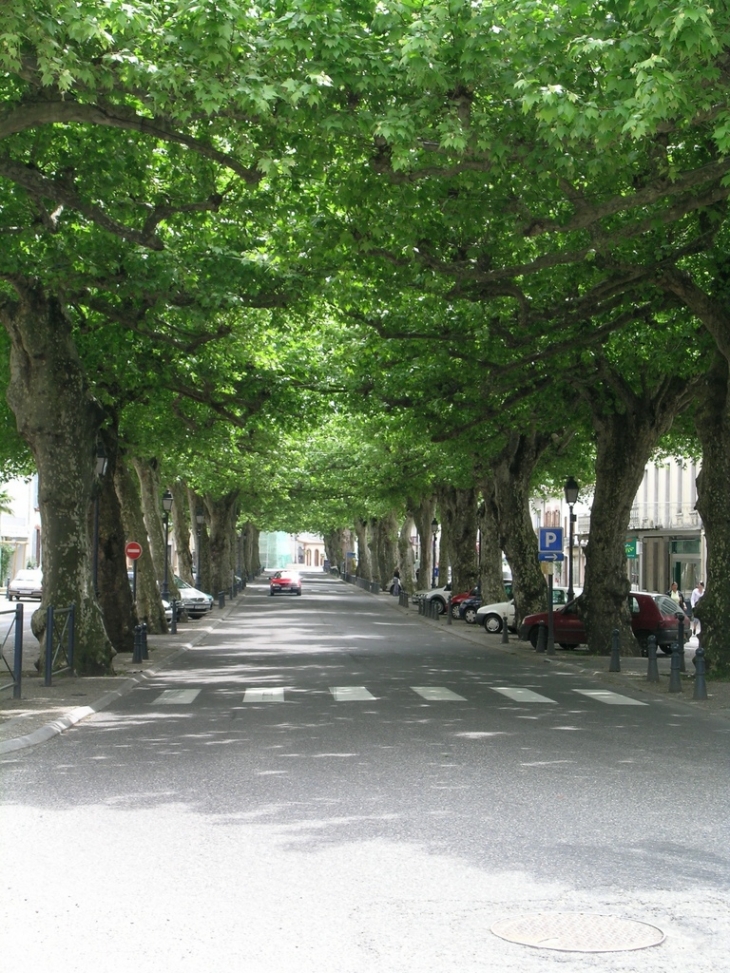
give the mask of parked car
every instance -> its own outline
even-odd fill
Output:
[[[19,571],[9,584],[7,591],[7,596],[8,600],[19,600],[22,598],[42,599],[42,569],[25,569]]]
[[[501,633],[503,626],[503,619],[506,615],[508,630],[515,631],[515,603],[513,597],[510,600],[480,607],[477,611],[475,619],[476,623],[482,625],[487,633]],[[564,606],[568,600],[568,591],[567,587],[553,586],[553,606]],[[573,589],[576,597],[581,593],[582,589]]]
[[[288,591],[296,595],[301,596],[302,592],[301,576],[296,572],[288,570],[275,571],[270,578],[270,595],[273,596],[278,592]]]
[[[198,618],[212,610],[214,600],[212,595],[206,593],[192,586],[179,577],[175,575],[175,582],[178,589],[182,603],[190,618]]]
[[[460,602],[458,606],[459,618],[463,619],[469,624],[475,624],[477,621],[477,613],[482,605],[482,600],[480,596],[476,595]],[[512,580],[504,580],[503,585],[508,599],[511,599],[512,589]]]
[[[631,628],[645,651],[649,636],[653,635],[659,648],[667,654],[671,652],[671,644],[678,641],[678,606],[667,595],[645,592],[630,592],[629,597],[629,606],[631,613]],[[583,621],[578,615],[576,601],[571,601],[565,606],[555,609],[553,613],[554,641],[563,648],[573,648],[587,641]],[[536,647],[540,622],[547,624],[547,611],[524,617],[519,629],[519,637]],[[690,635],[690,619],[684,615],[685,639]]]

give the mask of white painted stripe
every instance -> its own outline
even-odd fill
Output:
[[[336,701],[341,702],[374,700],[376,697],[371,694],[365,687],[359,686],[344,686],[340,687],[329,687],[330,692]]]
[[[515,701],[529,703],[535,702],[556,703],[556,701],[547,697],[528,689],[513,687],[492,687],[494,691],[506,696]]]
[[[256,688],[246,688],[243,701],[245,703],[274,702],[284,702],[284,687],[258,687]]]
[[[202,690],[198,689],[172,689],[161,692],[163,693],[155,700],[156,703],[165,704],[187,704],[192,702]]]
[[[572,691],[598,700],[606,704],[613,705],[621,705],[644,706],[648,705],[648,703],[630,698],[607,690],[589,690],[575,689]]]
[[[465,701],[465,697],[459,695],[444,687],[411,687],[412,690],[428,701]]]

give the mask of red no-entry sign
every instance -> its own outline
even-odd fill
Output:
[[[138,559],[142,553],[142,547],[138,542],[130,541],[125,545],[125,552],[127,557],[132,560]]]

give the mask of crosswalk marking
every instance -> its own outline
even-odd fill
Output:
[[[187,704],[193,702],[200,692],[200,689],[171,689],[163,691],[154,702],[162,704]]]
[[[284,702],[284,687],[258,687],[256,688],[247,688],[245,691],[243,701],[245,703],[272,702]]]
[[[597,700],[603,703],[611,705],[627,705],[644,706],[649,704],[606,690],[573,689],[573,691]]]
[[[647,702],[634,699],[609,690],[599,689],[572,689],[571,691],[607,705],[630,706],[648,706]],[[243,703],[284,703],[287,687],[249,687],[244,690]],[[501,687],[490,687],[491,690],[519,703],[538,703],[557,704],[557,701],[525,687]],[[330,686],[329,691],[335,702],[373,701],[379,698],[371,693],[365,686]],[[428,702],[445,701],[468,701],[465,697],[445,687],[437,686],[413,686],[409,689]],[[154,704],[181,705],[191,704],[202,691],[198,689],[167,689],[155,698]]]
[[[533,691],[529,689],[512,687],[492,687],[495,691],[515,701],[529,703],[535,702],[556,703],[556,701]]]
[[[340,702],[357,701],[367,701],[377,699],[364,686],[340,686],[338,687],[329,687],[330,692],[336,701]]]
[[[414,687],[411,687],[411,689],[425,699],[429,701],[465,701],[465,697],[457,694],[445,687]]]

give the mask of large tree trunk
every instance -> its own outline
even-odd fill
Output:
[[[697,433],[702,446],[702,469],[697,479],[698,495],[697,505],[706,533],[708,578],[705,593],[695,612],[701,623],[701,642],[710,668],[724,675],[730,675],[730,586],[726,580],[730,555],[730,388],[728,361],[719,356],[707,377],[700,406],[697,413]]]
[[[480,531],[479,544],[479,559],[480,577],[479,581],[483,605],[501,602],[505,600],[503,561],[500,536],[494,477],[483,482],[481,490],[483,501],[479,509],[478,523]]]
[[[374,541],[374,562],[376,566],[376,576],[370,579],[379,582],[382,590],[387,590],[389,586],[398,563],[398,521],[395,513],[392,512],[373,522],[372,534]]]
[[[179,593],[175,583],[170,554],[170,536],[174,529],[173,520],[177,514],[174,503],[168,520],[167,539],[164,524],[164,516],[162,506],[162,498],[163,494],[157,460],[140,460],[135,458],[133,462],[139,478],[141,505],[154,566],[161,593],[166,573],[169,594],[171,599],[179,600]]]
[[[641,654],[641,646],[632,631],[628,600],[630,585],[626,570],[625,539],[631,511],[646,465],[659,440],[669,429],[675,416],[689,401],[687,381],[678,379],[662,379],[655,389],[630,387],[605,363],[601,363],[601,396],[595,395],[595,385],[587,398],[591,408],[596,436],[596,478],[589,539],[586,551],[585,589],[578,602],[580,612],[585,622],[589,651],[600,654],[610,654],[613,629],[619,630],[620,652],[627,655]]]
[[[419,536],[420,560],[417,575],[417,590],[431,589],[432,585],[433,567],[434,569],[432,546],[432,522],[435,516],[436,504],[435,497],[431,497],[416,503],[408,503]]]
[[[357,563],[357,577],[370,579],[372,571],[371,568],[371,558],[369,537],[370,537],[369,522],[358,518],[355,524],[355,530],[358,544]]]
[[[413,592],[416,586],[415,571],[415,557],[411,539],[414,527],[413,517],[407,514],[399,532],[398,543],[398,567],[400,575],[400,584],[407,592]]]
[[[173,520],[178,572],[179,576],[185,581],[195,587],[191,546],[191,522],[195,523],[190,514],[188,488],[180,481],[175,481],[170,488],[173,495]]]
[[[659,283],[666,290],[680,298],[701,322],[714,341],[719,354],[706,377],[695,423],[703,451],[701,472],[697,479],[698,495],[697,509],[701,515],[706,537],[708,573],[705,592],[697,612],[702,627],[701,640],[710,668],[724,674],[730,674],[730,587],[727,583],[727,568],[730,549],[730,393],[728,386],[728,364],[730,360],[730,317],[726,297],[728,282],[727,257],[721,253],[712,283],[721,292],[718,298],[709,295],[696,285],[689,274],[673,269],[665,273]]]
[[[119,499],[126,540],[138,542],[142,549],[141,557],[136,560],[136,610],[138,619],[146,624],[151,634],[165,633],[169,630],[162,604],[141,505],[139,486],[139,478],[118,456],[114,477],[115,490]]]
[[[206,521],[207,515],[207,510],[204,499],[189,487],[187,493],[187,508],[191,523],[195,525],[195,554],[193,572],[195,579],[194,586],[205,592],[211,593],[210,550],[208,529]],[[204,519],[200,525],[197,520],[198,513],[202,513]]]
[[[206,506],[208,511],[210,530],[211,580],[213,597],[217,597],[220,592],[228,592],[232,584],[234,571],[232,538],[234,530],[238,505],[238,491],[233,491],[223,497],[213,500],[210,496],[206,497]]]
[[[132,652],[134,648],[134,630],[136,619],[131,587],[128,580],[125,549],[127,538],[122,518],[121,508],[114,481],[118,455],[118,445],[116,425],[102,430],[102,436],[108,460],[107,471],[99,484],[98,513],[98,597],[102,608],[106,630],[117,652]]]
[[[0,303],[0,316],[11,342],[8,402],[15,415],[19,432],[32,451],[38,475],[42,539],[43,600],[31,623],[45,653],[46,608],[52,603],[57,610],[75,604],[75,669],[82,675],[110,673],[114,649],[105,629],[102,613],[93,590],[89,508],[93,495],[96,442],[103,413],[91,395],[72,339],[70,323],[56,297],[47,297],[37,282],[13,280],[19,301]]]
[[[549,436],[533,432],[510,435],[504,448],[492,464],[494,489],[493,500],[496,510],[500,533],[500,547],[504,551],[512,571],[516,624],[526,615],[547,610],[547,586],[538,562],[538,543],[530,512],[531,480],[537,463],[550,441]]]
[[[448,487],[439,491],[439,503],[442,519],[442,528],[449,540],[449,561],[451,568],[451,576],[452,590],[454,594],[472,590],[478,582],[477,533],[477,521],[478,511],[476,489],[459,489]]]

